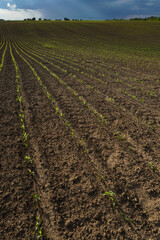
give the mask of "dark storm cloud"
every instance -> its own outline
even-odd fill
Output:
[[[160,16],[160,0],[44,0],[46,1],[38,0],[0,0],[0,8],[4,7],[6,3],[15,4],[17,8],[22,9],[26,9],[39,10],[45,18],[51,18],[51,19],[68,17],[69,18],[95,19],[103,19],[122,18],[126,18],[138,16]]]

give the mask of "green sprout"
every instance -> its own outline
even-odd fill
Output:
[[[36,238],[37,240],[41,238],[42,237],[43,239],[42,227],[41,227],[38,232],[39,234]]]
[[[60,108],[56,107],[56,115],[58,113],[59,109]]]
[[[34,172],[30,169],[28,169],[29,173],[34,176]]]
[[[18,115],[22,118],[21,119],[25,118],[24,117],[24,114],[22,113]],[[22,121],[22,120],[21,120],[21,121]]]
[[[36,239],[41,239],[39,238],[43,237],[42,229],[41,224],[42,224],[42,220],[40,220],[40,219],[37,215],[36,220],[36,224],[35,229],[33,233],[35,235],[37,232],[38,236],[37,235]]]
[[[19,101],[21,103],[22,102],[22,98],[23,97],[19,96],[17,97],[17,101]]]
[[[47,95],[48,99],[51,99],[51,97],[49,93],[47,91]]]
[[[131,96],[133,97],[131,98],[136,99],[136,96],[134,95]]]
[[[27,140],[28,142],[28,135],[25,131],[24,134],[23,134],[26,142]]]
[[[155,131],[156,130],[156,126],[155,123],[152,127],[152,130]]]
[[[108,196],[112,203],[112,204],[114,208],[116,204],[115,200],[116,194],[112,191],[108,191],[110,192],[106,192],[102,195],[104,196]]]
[[[33,195],[33,196],[36,202],[40,202],[40,197],[36,194]]]
[[[149,164],[151,168],[153,171],[157,171],[157,167],[154,165],[152,161],[149,163]]]
[[[69,127],[70,125],[66,120],[65,125]]]
[[[23,124],[22,123],[21,127],[24,131],[25,129],[25,125]]]
[[[146,125],[147,127],[151,124],[148,120],[148,123]]]
[[[79,142],[79,144],[80,146],[83,140],[82,138]]]
[[[114,137],[115,136],[121,140],[125,140],[126,139],[126,135],[121,132],[122,131],[118,131],[114,133]]]
[[[76,130],[72,129],[71,130],[71,135],[73,136],[74,135],[74,131]]]
[[[32,161],[31,157],[26,155],[25,158],[25,160],[31,163],[32,165],[33,163],[33,159]]]
[[[124,212],[120,212],[121,216],[123,217],[125,221],[130,221],[128,222],[132,221],[132,220],[128,218],[126,214]]]

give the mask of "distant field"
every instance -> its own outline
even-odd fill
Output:
[[[1,140],[0,148],[1,192],[0,207],[1,211],[0,226],[0,239],[17,239],[82,240],[159,240],[160,236],[160,26],[160,22],[126,21],[90,21],[68,22],[27,21],[23,22],[0,22],[0,106],[1,126],[0,130]]]

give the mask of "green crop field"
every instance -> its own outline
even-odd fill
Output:
[[[1,183],[1,198],[0,239],[26,239],[63,240],[67,239],[84,240],[160,240],[160,21],[126,21],[8,21],[0,22],[0,106],[1,126],[0,130],[1,140],[0,157]]]

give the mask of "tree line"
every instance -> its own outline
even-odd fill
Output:
[[[145,21],[160,21],[160,17],[151,16],[147,18],[133,18],[129,20],[135,20],[142,21],[140,20]]]

